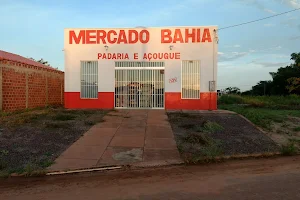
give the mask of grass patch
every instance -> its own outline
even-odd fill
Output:
[[[61,108],[44,108],[8,113],[1,113],[0,120],[0,147],[0,168],[0,172],[5,174],[9,173],[35,175],[44,174],[43,170],[53,164],[53,159],[68,147],[89,129],[94,124],[104,121],[103,116],[109,111],[105,110],[68,110]],[[15,151],[16,148],[20,150]]]
[[[186,129],[193,129],[195,126],[195,124],[181,124],[183,125],[179,125],[179,127]]]
[[[178,144],[178,149],[179,151],[183,156],[186,163],[191,163],[208,162],[223,154],[223,150],[221,147],[221,142],[213,139],[208,132],[190,132],[180,138]]]
[[[0,178],[8,178],[10,175],[11,174],[7,171],[6,170],[2,171],[0,169]]]
[[[48,121],[45,123],[45,127],[48,128],[52,129],[65,128],[70,128],[70,124],[65,122],[58,122]]]
[[[239,106],[231,105],[220,105],[219,108],[227,110],[230,110],[240,114],[244,116],[252,122],[257,125],[263,128],[270,130],[273,122],[277,122],[282,123],[286,120],[287,120],[288,116],[300,117],[300,111],[298,110],[276,110],[264,108],[243,107]]]
[[[298,132],[300,131],[300,126],[293,128],[293,131]]]
[[[91,125],[91,126],[96,124],[96,122],[91,120],[85,120],[84,123],[86,125]]]
[[[182,141],[186,143],[196,144],[209,145],[211,142],[212,144],[212,139],[204,133],[196,133],[193,132],[189,133],[182,137]]]
[[[204,159],[208,160],[212,160],[216,158],[216,157],[221,155],[222,153],[223,155],[223,151],[222,149],[218,143],[214,143],[214,144],[207,146],[203,147],[203,150],[202,148],[201,152],[203,155]]]
[[[184,117],[182,118],[186,117],[190,117],[190,114],[186,113],[181,113],[183,112],[179,113],[178,112],[179,117]]]
[[[39,162],[39,167],[44,168],[46,168],[52,165],[53,163],[54,165],[54,161],[53,161],[49,159],[45,159],[47,160],[43,160]]]
[[[215,122],[208,121],[204,123],[203,126],[204,127],[199,128],[198,133],[199,131],[202,132],[213,133],[215,132],[224,130],[224,128],[222,126]]]
[[[238,95],[222,95],[222,96],[218,98],[218,104],[244,104],[245,102],[242,96]]]
[[[59,114],[57,114],[51,118],[54,120],[61,121],[65,121],[72,120],[76,118],[76,116],[71,114],[57,113]]]
[[[252,107],[262,107],[276,109],[299,109],[300,107],[300,97],[299,95],[279,96],[248,96],[242,95],[244,96],[238,95],[222,95],[222,96],[218,98],[218,103],[219,105],[232,104],[247,104]]]
[[[0,171],[6,169],[7,167],[7,161],[6,163],[3,159],[2,160],[0,156]]]
[[[281,150],[282,155],[290,156],[292,155],[296,155],[297,153],[297,148],[294,142],[290,142],[286,145],[282,145]]]

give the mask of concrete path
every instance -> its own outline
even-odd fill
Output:
[[[167,120],[167,116],[164,110],[117,110],[110,113],[103,118],[105,121],[94,126],[87,132],[83,136],[56,159],[55,163],[49,169],[49,171],[71,170],[78,169],[98,167],[108,166],[123,165],[148,166],[155,165],[162,165],[174,163],[181,163],[182,161],[179,154],[171,127]]]

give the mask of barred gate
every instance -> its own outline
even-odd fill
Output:
[[[136,62],[124,61],[122,62],[115,62],[115,107],[118,108],[164,108],[164,62]]]

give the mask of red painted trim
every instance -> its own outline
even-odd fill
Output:
[[[206,92],[200,93],[200,99],[181,99],[181,93],[179,92],[166,92],[165,95],[165,109],[171,109],[178,110],[176,109],[191,110],[216,110],[217,108],[217,93],[215,92]]]
[[[103,109],[113,109],[114,107],[114,92],[99,92],[98,95],[98,99],[81,99],[80,96],[80,92],[66,92],[64,93],[65,103],[65,108],[75,109],[82,108],[93,108],[98,109],[96,108]]]
[[[217,93],[212,93],[208,92],[200,93],[200,99],[181,99],[181,92],[166,92],[165,95],[165,109],[169,109],[180,110],[182,109],[187,110],[217,110]],[[110,109],[114,109],[114,92],[98,92],[98,99],[80,99],[80,92],[64,92],[65,102],[65,107],[70,109],[89,108]]]

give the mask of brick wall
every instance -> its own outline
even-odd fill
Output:
[[[63,105],[64,99],[63,100],[64,88],[64,73],[60,71],[47,69],[42,68],[24,64],[17,63],[12,61],[8,61],[2,60],[0,63],[0,110],[5,111],[13,111],[21,109],[29,108],[42,107],[49,105]]]

